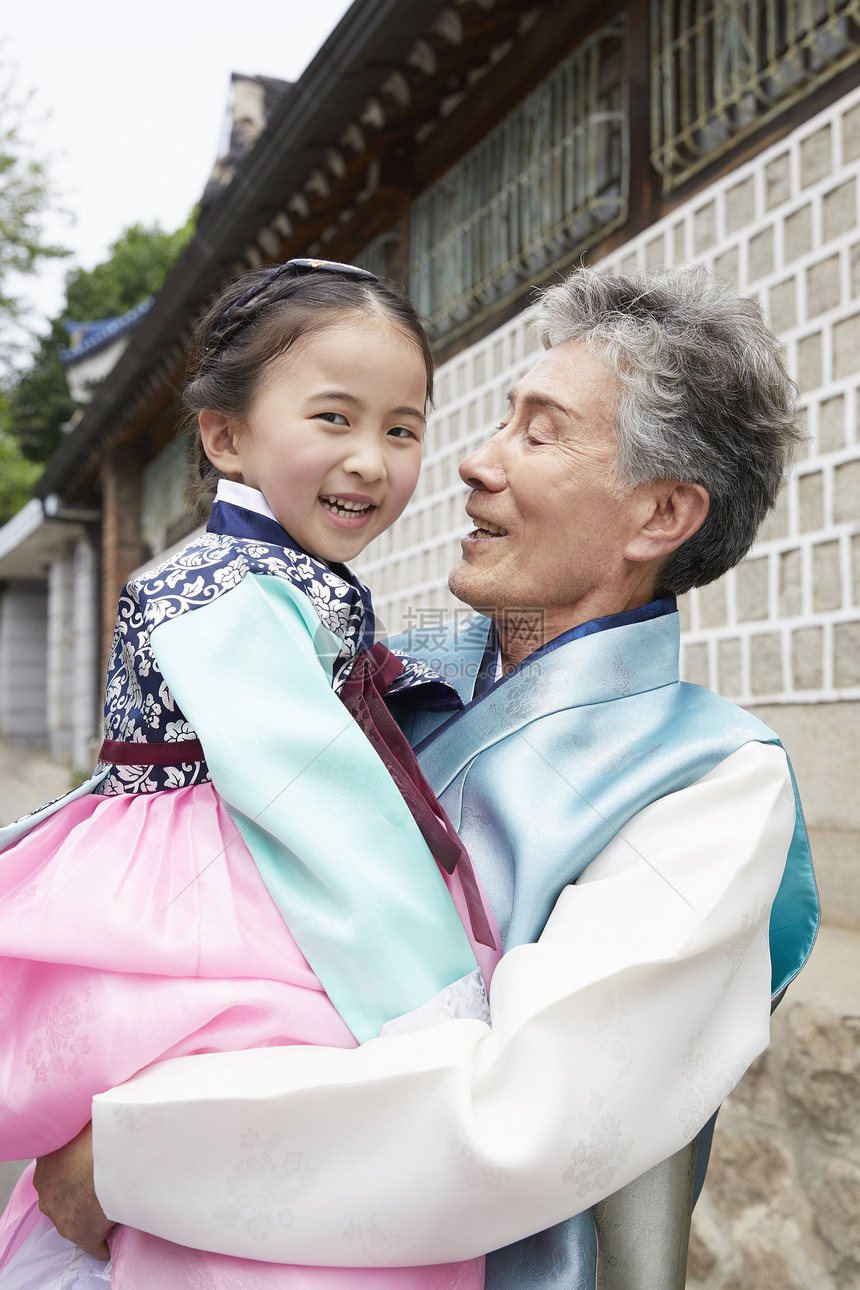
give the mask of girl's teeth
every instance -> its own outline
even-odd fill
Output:
[[[323,506],[330,510],[354,515],[364,512],[370,508],[370,503],[359,503],[334,497],[324,497],[320,499]]]

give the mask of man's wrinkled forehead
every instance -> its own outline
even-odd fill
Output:
[[[617,412],[618,380],[597,351],[579,341],[567,341],[547,349],[519,379],[507,394],[508,408],[550,413],[564,427],[578,428],[592,420],[597,409],[603,414]]]

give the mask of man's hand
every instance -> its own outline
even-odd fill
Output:
[[[92,1143],[92,1125],[88,1124],[78,1135],[63,1147],[39,1159],[36,1164],[34,1182],[39,1198],[39,1208],[54,1224],[60,1235],[72,1242],[93,1258],[104,1261],[111,1257],[105,1238],[113,1226],[107,1219],[95,1194]]]

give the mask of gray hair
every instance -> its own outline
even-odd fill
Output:
[[[580,268],[561,284],[548,288],[528,313],[545,348],[573,339],[592,345],[621,382],[615,475],[622,488],[664,480],[698,483],[707,490],[711,504],[703,527],[665,560],[658,576],[657,594],[681,593],[714,580],[738,563],[750,549],[761,521],[773,505],[802,434],[799,424],[795,386],[784,369],[779,343],[768,328],[757,302],[737,296],[703,269],[687,268],[625,276],[599,269]]]

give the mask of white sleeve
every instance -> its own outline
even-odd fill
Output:
[[[538,943],[509,951],[497,970],[491,993],[493,1025],[453,1020],[413,1034],[371,1041],[355,1051],[297,1048],[208,1055],[165,1062],[94,1100],[96,1189],[107,1215],[180,1243],[269,1261],[350,1266],[426,1264],[469,1258],[538,1231],[595,1203],[680,1148],[695,1135],[768,1041],[770,988],[768,917],[794,830],[794,802],[785,756],[779,747],[749,743],[700,781],[640,811],[595,861],[577,885],[564,889]]]

